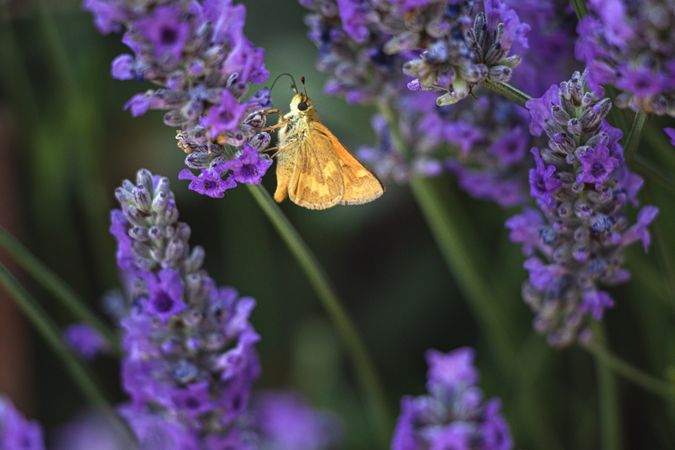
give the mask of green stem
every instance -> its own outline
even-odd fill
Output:
[[[592,341],[584,345],[584,346],[590,353],[605,364],[610,369],[627,380],[654,394],[665,398],[671,400],[675,397],[675,386],[652,376],[635,367],[616,356],[602,345],[596,342]]]
[[[136,448],[133,442],[132,435],[126,425],[113,410],[86,367],[69,349],[63,341],[58,326],[51,320],[47,314],[4,265],[0,263],[0,286],[4,287],[54,352],[64,364],[66,370],[86,400],[106,417],[117,433],[125,442],[125,448]]]
[[[107,194],[101,183],[101,166],[98,153],[92,150],[97,147],[97,139],[102,135],[97,107],[92,107],[92,99],[83,94],[74,69],[57,27],[43,0],[38,0],[38,23],[47,49],[46,58],[53,68],[52,72],[58,76],[63,95],[62,102],[65,106],[64,118],[75,143],[73,149],[77,153],[74,159],[74,175],[79,185],[76,193],[81,204],[87,225],[87,237],[98,251],[94,255],[97,271],[101,279],[110,282],[110,275],[115,271],[109,256],[112,252],[112,242],[106,234],[109,207]]]
[[[353,364],[373,421],[381,440],[381,445],[385,445],[389,438],[392,422],[389,416],[385,395],[374,365],[362,340],[354,324],[347,313],[343,308],[324,270],[314,255],[296,230],[264,188],[259,185],[247,185],[249,191],[294,255],[316,292],[320,300],[341,337]]]
[[[639,154],[635,154],[632,163],[634,169],[641,174],[650,178],[648,180],[656,183],[665,189],[672,193],[675,193],[675,181],[672,181],[657,168],[653,164],[653,163]]]
[[[442,179],[437,180],[420,177],[411,177],[410,184],[413,194],[427,222],[451,273],[455,276],[464,297],[483,330],[497,362],[503,371],[510,374],[515,351],[512,335],[506,326],[508,322],[495,300],[495,296],[482,274],[488,265],[470,245],[477,240],[469,234],[472,227],[468,222],[453,188],[447,185],[442,185]],[[388,122],[396,148],[406,154],[406,146],[398,131],[393,111],[388,104],[379,104],[379,110]]]
[[[86,368],[73,354],[64,343],[58,328],[30,294],[25,290],[4,265],[0,263],[0,283],[14,299],[19,307],[33,324],[48,344],[64,363],[66,369],[85,398],[93,405],[105,409],[110,408],[104,396],[95,383]]]
[[[486,337],[498,364],[505,371],[510,371],[515,350],[513,346],[513,336],[506,328],[507,318],[502,316],[493,291],[489,289],[489,285],[481,274],[487,266],[479,262],[476,253],[467,244],[475,241],[466,235],[471,226],[467,222],[454,189],[448,185],[442,186],[442,181],[413,176],[410,181],[412,192],[439,247],[448,268],[455,277],[464,296]]]
[[[525,107],[525,103],[531,99],[531,96],[508,83],[486,79],[483,83],[485,87],[486,87],[494,92],[499,94],[522,107]]]
[[[627,161],[630,161],[633,156],[636,152],[639,145],[641,139],[641,135],[645,122],[646,122],[647,114],[642,111],[636,113],[630,129],[625,142],[625,156]]]
[[[582,19],[584,17],[588,14],[588,11],[584,0],[572,0],[572,3],[574,7],[578,19]]]
[[[53,272],[32,254],[6,230],[0,226],[0,247],[6,250],[16,261],[66,308],[78,319],[91,325],[105,338],[112,349],[119,351],[119,345],[115,333],[101,320],[85,306],[84,300]]]
[[[598,390],[602,440],[602,450],[621,450],[621,436],[620,409],[616,381],[615,377],[606,361],[594,354],[596,368],[598,379]],[[606,339],[604,329],[599,322],[593,328],[593,337],[602,345],[606,345]]]

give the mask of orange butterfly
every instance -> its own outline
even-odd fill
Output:
[[[339,205],[355,205],[367,203],[376,199],[384,193],[384,187],[377,177],[343,146],[327,127],[321,123],[312,101],[305,92],[299,93],[294,81],[292,87],[295,94],[290,103],[290,112],[280,117],[277,125],[270,128],[279,128],[276,172],[278,184],[273,198],[279,203],[288,197],[293,203],[306,208],[320,210]],[[301,80],[304,86],[304,76]]]

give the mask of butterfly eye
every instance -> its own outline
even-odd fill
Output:
[[[300,102],[297,106],[298,110],[303,111],[307,110],[308,106],[309,105],[305,102]]]

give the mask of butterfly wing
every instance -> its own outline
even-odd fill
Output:
[[[355,205],[367,203],[380,197],[384,192],[384,187],[377,177],[343,146],[339,140],[334,136],[330,130],[321,123],[317,121],[310,123],[311,133],[309,134],[323,136],[324,140],[328,142],[332,153],[334,153],[339,163],[344,189],[342,196],[339,203],[345,205]]]
[[[343,196],[344,188],[339,160],[331,147],[331,142],[323,135],[309,132],[296,143],[293,172],[288,184],[288,193],[290,200],[299,205],[311,209],[324,209],[334,206],[339,203]]]

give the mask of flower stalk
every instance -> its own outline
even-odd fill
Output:
[[[483,82],[485,87],[518,105],[524,108],[527,101],[531,100],[531,96],[506,82],[498,81],[488,79]]]
[[[100,319],[91,311],[87,307],[83,299],[69,286],[30,252],[4,228],[0,227],[0,247],[6,251],[37,281],[79,320],[86,322],[97,330],[108,342],[109,348],[119,350],[119,345],[116,334]]]
[[[615,375],[605,360],[595,357],[595,362],[599,389],[598,390],[599,403],[602,437],[602,450],[622,450],[620,429],[621,431],[620,408]],[[600,343],[606,346],[606,340],[604,328],[599,322],[593,328],[594,337]]]
[[[56,324],[51,320],[47,314],[4,265],[0,263],[0,283],[7,291],[47,343],[63,362],[67,371],[84,397],[94,406],[110,412],[107,400],[87,370],[68,348],[61,338],[60,332]]]
[[[513,336],[505,326],[507,321],[500,317],[500,313],[493,301],[493,297],[480,273],[480,267],[485,267],[484,263],[478,260],[479,256],[467,244],[476,241],[469,235],[470,226],[465,223],[463,212],[459,210],[459,200],[455,197],[452,189],[424,177],[411,177],[410,184],[413,194],[423,214],[440,249],[446,264],[457,280],[465,298],[480,324],[486,336],[495,357],[502,370],[509,372],[514,351]],[[399,133],[392,108],[384,103],[379,103],[379,111],[389,124],[396,149],[402,152],[406,152],[406,147]]]
[[[334,325],[345,347],[355,369],[362,390],[367,400],[368,407],[373,423],[382,442],[386,442],[393,422],[389,414],[385,394],[374,364],[353,322],[343,307],[322,266],[300,235],[263,187],[259,185],[247,185],[249,191],[261,209],[270,221],[301,267]]]
[[[618,357],[601,344],[592,340],[591,342],[584,344],[584,348],[613,371],[627,380],[647,391],[653,394],[669,400],[675,399],[675,385],[657,378],[644,372]]]

